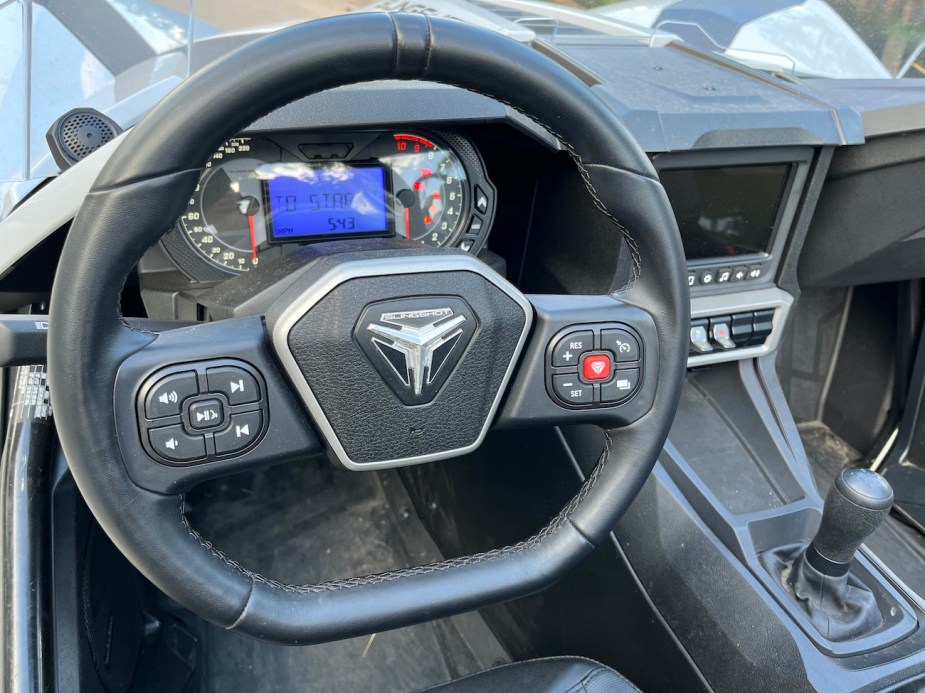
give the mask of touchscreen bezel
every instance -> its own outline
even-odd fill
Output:
[[[762,147],[738,150],[712,150],[662,153],[653,155],[652,160],[657,171],[681,169],[727,167],[770,164],[791,164],[790,176],[784,187],[768,250],[764,253],[745,256],[704,258],[686,261],[689,273],[728,268],[734,265],[761,266],[761,279],[746,282],[735,282],[724,284],[702,285],[698,282],[691,285],[691,293],[735,291],[741,291],[748,286],[760,285],[773,282],[777,274],[787,241],[795,227],[798,211],[810,178],[810,169],[815,157],[815,149],[807,146],[791,146],[787,147]],[[811,195],[806,204],[814,204],[815,197]]]

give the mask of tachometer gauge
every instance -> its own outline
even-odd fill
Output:
[[[393,177],[394,210],[396,234],[425,244],[441,246],[453,244],[461,233],[467,212],[467,177],[465,168],[452,150],[428,137],[405,133],[382,135],[371,147],[371,155],[392,169]]]
[[[261,184],[256,171],[262,164],[280,161],[281,149],[268,141],[245,137],[239,137],[227,141],[209,160],[184,214],[180,217],[180,225],[196,248],[212,263],[227,270],[242,272],[254,266],[269,253],[278,254],[281,248],[267,246],[266,225]]]

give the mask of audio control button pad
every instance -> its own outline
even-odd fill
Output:
[[[172,366],[158,370],[146,379],[137,396],[137,415],[140,439],[148,455],[158,463],[171,466],[199,464],[240,456],[258,445],[266,432],[269,416],[265,383],[260,373],[250,364],[234,359],[216,359]]]

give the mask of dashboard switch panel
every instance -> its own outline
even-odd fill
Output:
[[[548,394],[560,407],[580,409],[585,408],[593,409],[617,406],[629,400],[639,390],[644,355],[642,341],[637,333],[629,326],[617,323],[601,323],[590,325],[575,325],[562,331],[551,340],[547,352],[546,369]]]
[[[265,385],[259,372],[249,364],[239,360],[221,359],[174,365],[161,369],[147,378],[137,395],[137,417],[141,442],[146,452],[158,463],[174,466],[206,463],[239,455],[257,445],[266,431],[269,415]]]
[[[704,318],[698,318],[691,321],[689,352],[691,356],[706,354],[713,352],[733,351],[744,348],[763,345],[772,333],[776,309],[771,308],[755,311],[750,311]]]

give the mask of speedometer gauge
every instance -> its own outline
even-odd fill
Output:
[[[430,245],[441,246],[452,244],[461,234],[468,204],[466,171],[456,154],[448,147],[437,144],[432,138],[405,133],[382,135],[372,146],[371,154],[392,169],[395,203],[396,234]]]
[[[272,143],[247,137],[239,137],[227,141],[209,160],[180,221],[181,226],[195,247],[211,262],[227,270],[242,272],[258,264],[260,257],[267,257],[267,250],[257,251],[267,243],[265,213],[263,207],[263,193],[257,173],[260,166],[280,160],[280,148]]]

